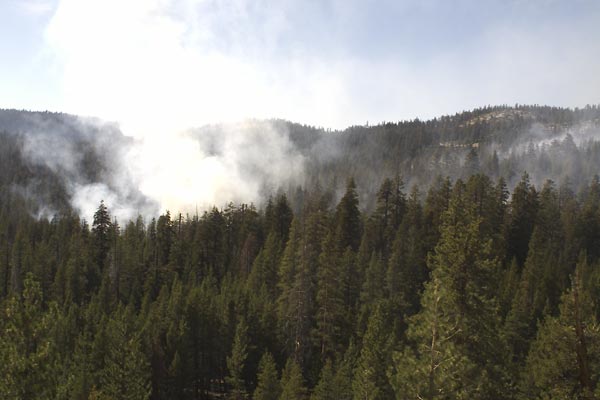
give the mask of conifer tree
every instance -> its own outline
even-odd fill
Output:
[[[438,177],[428,190],[423,209],[425,247],[427,251],[433,250],[439,239],[439,228],[441,224],[444,213],[448,207],[452,189],[452,184],[449,177],[438,176]]]
[[[352,400],[352,368],[347,361],[341,358],[335,369],[332,362],[328,359],[321,370],[321,375],[319,381],[315,387],[311,396],[311,400]]]
[[[278,241],[285,243],[287,243],[289,231],[293,217],[293,213],[289,205],[286,195],[282,193],[277,198],[273,210],[272,218],[268,221],[269,225],[269,230],[274,234]]]
[[[57,354],[51,335],[58,312],[54,304],[47,311],[43,309],[43,300],[40,285],[34,278],[31,272],[24,277],[22,299],[15,295],[4,301],[0,317],[0,397],[10,399],[53,399],[56,395],[58,374],[54,372]]]
[[[312,335],[315,323],[314,319],[316,314],[315,305],[317,272],[321,247],[326,230],[323,212],[316,212],[309,215],[304,223],[298,227],[301,231],[301,235],[297,235],[293,226],[281,266],[281,274],[282,292],[278,302],[280,333],[282,340],[289,355],[293,354],[296,362],[303,366],[310,364],[316,352]],[[289,274],[293,269],[294,275]]]
[[[522,389],[526,397],[594,399],[599,393],[599,377],[597,372],[600,368],[600,328],[592,310],[592,300],[587,292],[583,290],[582,279],[583,270],[588,268],[585,258],[581,258],[570,287],[561,297],[560,313],[557,317],[547,316],[542,325],[527,357]]]
[[[254,400],[276,400],[280,398],[281,388],[278,376],[275,362],[272,356],[269,352],[265,352],[260,360],[257,379],[257,386],[254,392],[253,397]]]
[[[358,357],[357,350],[352,339],[351,339],[343,358],[339,359],[335,366],[335,374],[333,380],[332,386],[338,400],[351,400],[353,396],[352,384],[354,376],[354,371],[356,367],[356,361]]]
[[[387,260],[395,233],[402,220],[406,207],[406,197],[403,191],[404,185],[401,176],[397,176],[394,180],[388,178],[384,180],[377,194],[376,201],[376,208],[369,219],[369,223],[374,231],[374,250],[381,253]]]
[[[315,387],[313,392],[311,396],[311,400],[339,400],[339,394],[336,389],[335,382],[335,376],[331,360],[327,359],[321,371],[320,379],[318,383]]]
[[[524,173],[520,181],[515,188],[513,192],[510,204],[510,216],[507,233],[507,252],[506,256],[508,260],[515,258],[518,264],[522,266],[526,258],[530,239],[533,232],[538,206],[538,194],[534,187],[530,183],[528,174]]]
[[[250,289],[257,292],[264,283],[271,296],[275,298],[277,293],[278,269],[283,254],[285,243],[281,241],[275,233],[269,233],[265,242],[264,246],[260,251],[254,260],[250,274],[248,278],[248,284]]]
[[[431,281],[427,283],[422,299],[422,309],[420,313],[411,318],[408,333],[408,338],[416,347],[407,346],[403,352],[396,352],[393,357],[395,369],[390,377],[391,382],[397,399],[412,398],[420,398],[430,400],[438,398],[467,398],[474,395],[476,388],[476,382],[471,381],[477,366],[460,350],[454,340],[460,332],[458,315],[446,309],[451,293],[438,277],[434,276]]]
[[[345,193],[340,201],[336,209],[336,215],[335,217],[337,242],[339,249],[343,251],[349,246],[353,251],[357,251],[359,246],[361,237],[360,212],[358,208],[359,201],[354,180],[352,178],[348,180]]]
[[[92,233],[94,244],[94,253],[96,265],[101,269],[104,267],[104,264],[110,248],[110,239],[111,217],[108,211],[108,209],[103,200],[102,200],[93,217]],[[99,285],[99,282],[95,283]]]
[[[323,243],[323,248],[319,260],[319,267],[317,272],[316,315],[316,335],[319,341],[321,358],[324,360],[328,357],[334,356],[340,351],[343,344],[342,339],[344,331],[347,327],[345,323],[344,302],[344,272],[342,269],[341,258],[334,244],[334,240],[333,235],[329,234],[325,239]]]
[[[427,277],[426,258],[426,252],[424,242],[424,230],[422,224],[422,210],[419,201],[419,192],[415,186],[410,195],[407,204],[407,210],[396,234],[388,264],[385,279],[385,287],[394,306],[399,315],[405,314],[411,315],[417,312],[419,307],[419,295],[422,290],[422,286]]]
[[[389,325],[382,305],[378,303],[369,319],[367,329],[362,341],[362,348],[356,366],[354,374],[354,379],[352,385],[354,400],[366,400],[387,399],[391,397],[392,393],[390,385],[387,376],[387,370],[390,365],[391,359],[391,351],[393,343]]]
[[[396,390],[402,393],[408,392],[431,399],[457,391],[474,398],[498,397],[505,377],[499,374],[503,361],[502,343],[498,334],[499,321],[493,291],[497,267],[496,261],[492,258],[489,240],[481,236],[479,228],[482,219],[475,214],[472,204],[464,198],[464,184],[459,180],[455,186],[448,210],[444,213],[440,240],[428,262],[432,272],[432,281],[427,284],[423,295],[421,311],[413,319],[408,332],[408,338],[413,347],[406,349],[402,356],[396,356],[396,363],[407,363],[407,369],[399,365],[395,382]],[[410,382],[409,387],[402,388],[403,382]]]
[[[539,209],[537,215],[537,221],[532,234],[525,263],[516,292],[506,294],[513,297],[512,304],[505,323],[504,334],[511,352],[512,360],[514,364],[513,369],[521,368],[529,349],[530,342],[535,338],[536,326],[537,322],[542,319],[544,312],[554,312],[558,306],[559,294],[566,289],[565,280],[566,269],[560,265],[561,259],[560,251],[563,240],[562,229],[558,208],[558,197],[550,181],[545,185],[539,196]]]
[[[301,369],[297,362],[292,359],[294,358],[289,358],[286,363],[286,365],[282,373],[281,382],[281,390],[280,400],[304,400],[308,398],[308,392],[305,386]]]
[[[236,327],[234,339],[230,355],[227,358],[227,366],[229,374],[226,380],[231,389],[230,392],[232,399],[244,399],[246,392],[246,385],[244,379],[244,373],[245,365],[248,354],[248,328],[243,318],[238,323]]]
[[[128,319],[132,317],[124,309],[116,310],[116,315],[110,319],[105,328],[108,342],[108,350],[104,356],[104,366],[99,372],[99,391],[102,398],[117,398],[131,400],[138,400],[149,399],[151,394],[150,377],[150,366],[141,349],[141,343],[137,333],[133,332],[128,327]]]

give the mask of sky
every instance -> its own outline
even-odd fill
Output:
[[[351,125],[418,118],[424,119],[491,104],[543,104],[574,107],[600,103],[600,1],[590,0],[379,0],[115,0],[0,0],[0,107],[34,110],[51,110],[99,117],[121,123],[126,133],[143,137],[192,126],[254,118],[281,118],[328,128],[343,128]]]

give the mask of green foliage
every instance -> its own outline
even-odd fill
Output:
[[[440,240],[428,262],[432,272],[432,280],[427,284],[423,294],[421,311],[410,322],[408,332],[409,346],[401,353],[396,354],[397,371],[393,380],[396,392],[408,397],[415,396],[431,399],[457,393],[457,397],[466,396],[474,398],[500,397],[503,377],[499,370],[503,364],[500,339],[498,335],[499,320],[493,292],[497,265],[491,254],[490,243],[480,232],[481,219],[476,214],[472,205],[467,203],[462,182],[457,181],[448,209],[444,214]]]
[[[243,378],[246,359],[248,355],[248,346],[247,342],[248,338],[248,328],[244,319],[241,319],[237,325],[230,355],[227,358],[227,366],[229,373],[226,381],[231,388],[231,397],[234,399],[243,399],[246,392],[245,383]]]
[[[2,398],[13,399],[53,399],[59,382],[54,370],[57,359],[56,349],[53,344],[51,334],[58,310],[55,305],[51,305],[48,310],[44,310],[43,301],[40,285],[29,272],[24,279],[23,298],[13,296],[3,302],[0,323],[0,394]]]
[[[455,339],[460,333],[458,316],[448,309],[449,298],[452,294],[439,278],[435,277],[426,286],[422,300],[422,311],[413,317],[408,331],[408,335],[411,345],[405,347],[403,351],[395,352],[393,357],[394,369],[390,371],[390,381],[397,399],[412,398],[432,399],[439,398],[469,398],[474,397],[478,382],[471,379],[477,370],[477,366],[461,350]]]
[[[362,342],[362,348],[355,368],[352,386],[355,400],[364,399],[386,399],[391,397],[392,393],[386,373],[386,369],[390,362],[391,351],[393,343],[390,333],[389,324],[386,320],[386,314],[381,303],[374,308],[374,313],[370,316],[366,332]]]
[[[338,248],[343,251],[346,247],[350,247],[353,251],[357,250],[360,243],[361,232],[360,219],[360,212],[358,208],[359,201],[356,189],[356,185],[353,178],[350,178],[347,183],[345,195],[342,198],[336,209],[336,214],[335,218],[336,224],[336,236]]]
[[[598,391],[600,375],[600,327],[593,314],[592,309],[593,305],[589,294],[584,291],[582,287],[581,275],[587,266],[584,258],[579,263],[570,289],[565,292],[561,298],[560,311],[558,317],[548,316],[543,322],[533,343],[526,361],[522,384],[523,395],[529,398],[548,398],[565,399],[569,398],[588,399],[594,398],[594,392]]]
[[[142,351],[140,339],[130,326],[131,318],[127,310],[121,309],[110,319],[105,327],[106,335],[107,350],[104,356],[104,366],[98,373],[98,382],[99,398],[116,399],[114,398],[136,400],[149,399],[151,393],[150,378],[151,372],[149,363]]]
[[[146,224],[142,218],[119,225],[110,219],[108,208],[102,203],[91,227],[72,213],[61,213],[51,220],[37,220],[0,190],[0,398],[106,399],[111,398],[193,399],[244,398],[270,399],[289,398],[339,399],[390,398],[591,398],[599,395],[598,325],[600,284],[598,261],[600,190],[596,179],[578,195],[565,182],[557,188],[549,181],[538,191],[525,175],[510,197],[502,178],[495,185],[486,175],[474,174],[465,182],[439,178],[423,198],[416,186],[406,198],[400,178],[383,180],[378,195],[359,210],[357,188],[350,180],[342,200],[334,207],[331,193],[320,188],[298,190],[292,202],[280,194],[263,211],[246,204],[232,204],[193,217],[162,215]],[[480,169],[486,169],[485,153],[478,151]],[[280,382],[277,369],[287,361]],[[575,269],[578,252],[586,255]]]
[[[342,265],[343,260],[339,253],[335,248],[333,236],[330,234],[325,239],[323,243],[323,250],[319,258],[319,267],[317,272],[316,313],[316,330],[315,334],[320,345],[320,352],[322,359],[335,356],[342,350],[344,333],[348,326],[345,320],[345,312],[344,305],[345,301],[344,294],[345,272]]]
[[[320,379],[318,383],[315,387],[313,392],[311,396],[311,400],[338,400],[340,395],[340,390],[341,388],[337,386],[338,382],[336,382],[335,376],[331,360],[328,359],[322,369]]]
[[[304,379],[302,375],[302,372],[298,363],[291,358],[289,358],[282,373],[281,382],[281,391],[280,400],[304,400],[308,398],[308,393],[304,383]]]
[[[257,377],[258,383],[253,395],[253,400],[278,400],[281,392],[281,386],[279,380],[275,361],[270,353],[266,352],[261,359],[259,365]]]

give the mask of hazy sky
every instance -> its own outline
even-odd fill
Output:
[[[0,0],[0,107],[63,111],[120,121],[128,134],[141,135],[194,125],[253,117],[264,118],[277,117],[327,127],[431,117],[489,104],[532,103],[571,106],[600,103],[600,1],[592,0],[427,0],[401,1],[337,0],[328,1],[296,0]]]

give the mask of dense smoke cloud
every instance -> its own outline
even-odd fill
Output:
[[[222,206],[229,201],[251,203],[259,203],[268,192],[276,190],[279,185],[287,184],[301,178],[303,170],[303,157],[290,142],[287,132],[281,127],[276,128],[266,121],[247,120],[243,122],[201,128],[162,137],[147,138],[131,149],[129,166],[140,183],[140,190],[149,197],[157,200],[162,207],[177,211],[192,211],[196,208],[205,209],[214,205]]]
[[[12,132],[22,138],[20,152],[27,165],[45,167],[59,178],[66,191],[71,206],[89,221],[102,199],[110,208],[112,213],[120,220],[128,220],[140,215],[150,218],[165,210],[194,213],[213,206],[222,207],[228,201],[259,204],[283,185],[302,184],[304,158],[290,140],[285,124],[275,125],[269,121],[247,120],[243,122],[202,127],[170,135],[136,139],[124,136],[117,125],[94,119],[60,114],[30,113],[5,111],[8,117],[0,118],[0,129]],[[35,198],[40,189],[30,182],[29,186],[17,189],[28,198]],[[46,207],[39,211],[40,216],[50,217],[57,211]],[[36,204],[48,203],[39,198]]]
[[[1,120],[0,128],[18,135],[22,141],[21,155],[28,165],[46,168],[58,177],[65,190],[72,207],[89,221],[102,199],[110,205],[114,216],[121,220],[129,220],[139,215],[152,215],[158,212],[159,206],[156,202],[139,191],[139,182],[133,177],[129,168],[129,153],[136,145],[135,141],[122,135],[117,125],[90,118],[84,118],[61,114],[7,112],[9,121],[14,126],[7,126],[6,117]],[[35,199],[40,194],[36,184],[18,188],[26,197]],[[39,212],[39,216],[50,217],[59,210],[53,210],[45,201],[35,201],[44,207]]]

